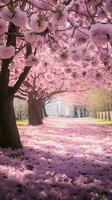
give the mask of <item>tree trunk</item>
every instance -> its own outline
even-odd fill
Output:
[[[48,117],[48,115],[46,111],[45,105],[44,102],[42,106],[43,112],[44,117]]]
[[[29,124],[32,125],[38,125],[43,124],[42,119],[42,105],[41,101],[33,99],[30,99],[28,103],[28,114]]]
[[[111,121],[111,117],[110,110],[110,104],[107,104],[107,117],[109,121]]]
[[[42,105],[41,106],[41,111],[42,118],[43,120],[44,116]]]
[[[20,140],[19,133],[17,128],[15,115],[13,103],[13,97],[7,98],[2,98],[2,96],[0,96],[0,146],[4,148],[9,148],[9,147],[13,149],[22,148],[21,142]]]
[[[77,107],[74,107],[74,118],[78,118]]]
[[[103,121],[103,106],[101,109],[101,118]]]
[[[107,112],[108,114],[108,120],[111,121],[111,117],[109,109]]]
[[[94,109],[93,114],[94,118],[97,118],[97,115],[95,110]]]

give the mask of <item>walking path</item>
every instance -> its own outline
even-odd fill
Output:
[[[0,190],[6,184],[6,190],[13,198],[10,200],[21,200],[25,199],[30,200],[67,200],[97,200],[99,199],[112,200],[112,125],[104,125],[98,124],[95,120],[86,118],[86,119],[58,118],[51,117],[44,120],[44,125],[34,127],[32,126],[23,126],[19,128],[23,144],[24,144],[24,154],[20,150],[13,152],[10,150],[0,150],[0,160],[2,163],[0,166],[0,171],[1,175],[0,180]],[[2,189],[0,200],[3,200],[3,196],[7,193]],[[3,177],[7,176],[7,178]]]

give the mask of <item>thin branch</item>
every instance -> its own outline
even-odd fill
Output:
[[[26,66],[25,67],[23,71],[20,75],[17,81],[13,87],[12,90],[11,94],[13,94],[14,95],[18,90],[22,84],[23,82],[26,78],[31,68],[32,67]],[[26,47],[26,59],[30,54],[31,56],[32,50],[31,46],[29,43]]]

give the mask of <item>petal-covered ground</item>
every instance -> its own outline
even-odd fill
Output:
[[[22,140],[24,146],[23,150],[12,151],[11,149],[0,149],[0,200],[99,200],[112,200],[112,125],[105,125],[97,124],[94,120],[86,119],[57,118],[49,118],[45,120],[44,125],[36,126],[23,126],[19,127]]]

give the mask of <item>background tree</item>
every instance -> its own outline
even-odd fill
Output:
[[[57,68],[50,66],[50,63],[44,62],[42,66],[37,66],[37,68],[32,68],[26,80],[23,82],[22,87],[21,87],[16,95],[16,97],[26,100],[27,100],[28,104],[28,108],[29,124],[34,125],[38,125],[44,123],[42,122],[43,114],[43,106],[45,102],[46,101],[51,97],[56,94],[61,93],[66,91],[66,88],[64,82],[63,84],[63,79],[66,79],[66,77],[62,70],[59,68]],[[45,107],[44,110],[45,112]]]

